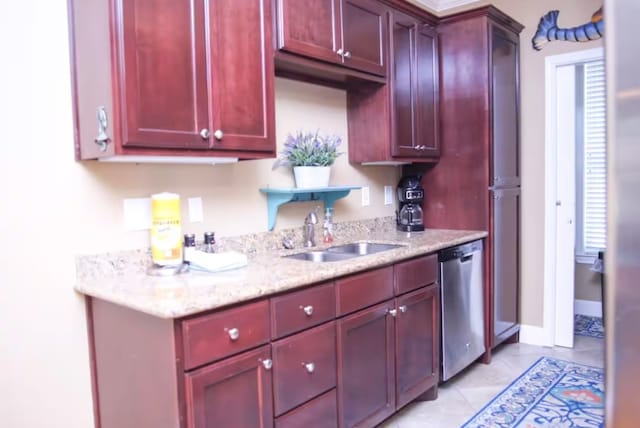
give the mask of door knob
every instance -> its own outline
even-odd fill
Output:
[[[315,370],[315,365],[313,362],[309,362],[309,363],[304,364],[305,368],[308,373],[313,373]]]
[[[338,55],[343,56],[344,52],[345,51],[341,48],[340,48],[335,51]]]
[[[266,359],[261,361],[264,367],[266,370],[270,370],[272,367],[273,363],[271,359]]]
[[[227,332],[231,340],[234,341],[238,340],[240,334],[238,329],[236,328],[232,328],[227,331]]]
[[[346,58],[350,58],[351,56],[351,55],[350,51],[346,51],[344,54],[345,59]]]
[[[210,131],[207,129],[205,128],[201,130],[200,133],[201,138],[206,140],[209,139],[210,135]]]
[[[214,132],[214,136],[217,140],[221,140],[222,139],[224,135],[222,130],[219,129]]]
[[[302,308],[304,312],[307,316],[311,316],[312,315],[314,310],[313,306],[309,305],[303,307]]]

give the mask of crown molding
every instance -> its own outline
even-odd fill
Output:
[[[421,4],[426,7],[437,12],[439,12],[456,7],[476,2],[478,0],[413,0],[417,3]]]

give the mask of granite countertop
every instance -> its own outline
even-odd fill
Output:
[[[404,245],[398,248],[342,261],[319,263],[285,258],[281,256],[305,251],[310,249],[280,250],[266,251],[251,255],[248,266],[240,269],[216,273],[206,273],[192,272],[169,277],[148,276],[143,270],[122,272],[116,275],[89,275],[79,276],[75,288],[78,292],[162,318],[178,318],[293,289],[298,287],[328,280],[436,251],[445,248],[485,237],[488,233],[481,231],[434,230],[408,234],[388,229],[383,231],[370,233],[356,233],[336,241],[331,245],[362,241]],[[312,249],[321,249],[329,245],[320,245]]]

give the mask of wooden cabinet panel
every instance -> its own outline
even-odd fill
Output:
[[[270,0],[249,0],[240,2],[233,0],[209,2],[210,39],[212,80],[211,85],[212,121],[212,148],[218,149],[270,151],[274,149],[275,130],[274,109],[274,77],[271,4]],[[221,131],[222,138],[216,137],[216,131]]]
[[[435,284],[397,298],[396,333],[396,394],[398,407],[404,406],[430,388],[436,385],[439,379],[440,330],[439,285]]]
[[[493,334],[491,340],[495,343],[499,343],[508,337],[510,330],[518,324],[519,316],[518,308],[519,304],[519,225],[520,189],[515,189],[492,190],[493,198],[493,220],[492,224],[493,240],[492,270],[493,274]],[[507,337],[501,337],[506,333]]]
[[[344,315],[349,313],[388,299],[393,296],[393,266],[388,267],[350,276],[336,281],[336,312],[338,316]]]
[[[337,52],[341,47],[340,0],[277,0],[278,34],[278,48],[290,52],[335,63],[341,63],[341,57]]]
[[[432,27],[422,24],[416,32],[416,78],[415,89],[416,95],[415,100],[416,120],[415,146],[421,146],[420,157],[438,157],[440,153],[439,122],[439,90],[437,36],[436,30]]]
[[[392,300],[351,315],[337,321],[338,349],[338,404],[339,426],[343,428],[358,426],[373,426],[385,419],[395,411],[394,332],[394,322],[388,311],[393,308]]]
[[[273,343],[274,379],[274,406],[276,416],[280,415],[324,392],[336,386],[336,342],[335,323],[333,321]]]
[[[122,128],[122,145],[126,147],[155,147],[208,149],[208,141],[201,139],[200,130],[208,127],[209,117],[205,39],[204,5],[202,1],[178,1],[134,0],[116,2],[118,13],[116,36],[121,42],[122,60],[117,70],[121,98],[118,108],[123,119]]]
[[[273,339],[279,338],[287,335],[322,323],[331,320],[335,317],[335,290],[333,282],[322,285],[317,285],[302,291],[294,292],[271,299],[271,330]]]
[[[187,427],[193,428],[248,427],[265,428],[273,426],[273,418],[271,384],[272,384],[271,371],[265,368],[263,362],[270,359],[270,346],[260,348],[186,374],[186,389]]]
[[[342,30],[344,55],[343,56],[344,65],[353,68],[382,76],[386,76],[387,51],[386,47],[387,27],[387,10],[380,2],[368,0],[342,0]]]
[[[267,342],[270,338],[269,329],[269,304],[266,300],[211,314],[212,315],[196,317],[182,322],[182,332],[184,344],[184,362],[185,370],[231,355]]]
[[[437,254],[433,254],[428,256],[422,257],[399,263],[394,266],[394,284],[395,294],[399,295],[436,282],[438,273],[438,267]]]
[[[518,38],[514,35],[495,25],[491,25],[491,55],[492,67],[491,98],[493,109],[492,121],[493,141],[492,172],[490,176],[491,186],[520,186],[519,169],[519,133],[518,66],[519,51]]]
[[[275,428],[335,428],[337,425],[337,411],[336,390],[334,389],[318,397],[290,412],[277,418],[275,424]]]

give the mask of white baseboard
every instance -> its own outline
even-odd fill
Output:
[[[602,317],[602,303],[598,301],[580,300],[576,299],[574,302],[574,313],[579,314],[595,317]]]
[[[544,328],[536,326],[526,325],[521,325],[520,328],[519,340],[521,344],[522,343],[539,346],[549,346],[545,336],[545,332]]]

